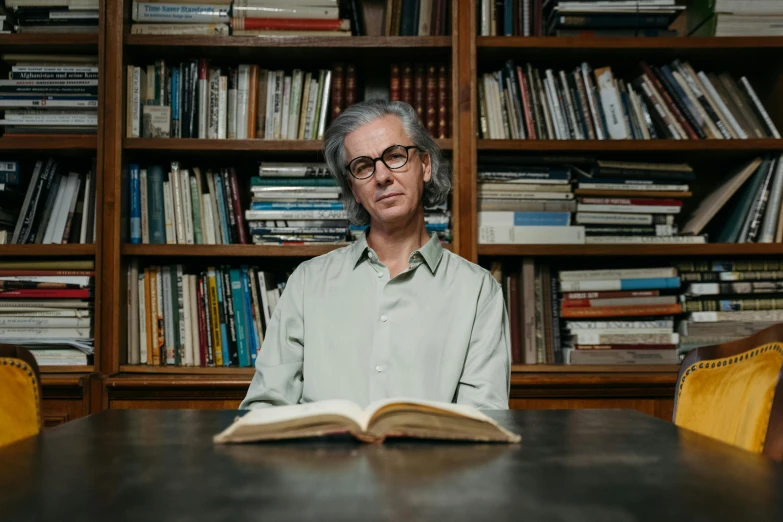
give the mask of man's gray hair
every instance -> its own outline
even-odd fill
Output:
[[[451,173],[439,147],[429,133],[421,124],[414,108],[406,102],[372,99],[351,105],[334,120],[326,131],[324,137],[324,152],[326,161],[330,171],[342,189],[342,199],[349,219],[353,225],[367,225],[370,221],[369,213],[354,199],[350,186],[350,174],[345,167],[348,162],[343,141],[347,135],[362,126],[388,115],[396,116],[402,123],[405,134],[421,152],[429,154],[432,174],[430,182],[425,183],[422,202],[425,207],[437,206],[445,201],[451,189]]]

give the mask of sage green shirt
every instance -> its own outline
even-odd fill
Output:
[[[241,408],[294,404],[329,399],[349,399],[363,407],[375,400],[396,397],[406,397],[468,404],[480,408],[507,409],[510,380],[510,348],[508,318],[500,285],[486,270],[442,248],[437,237],[433,235],[429,242],[410,256],[410,267],[393,278],[363,237],[354,244],[304,262],[293,272],[275,309],[256,363],[256,372]]]

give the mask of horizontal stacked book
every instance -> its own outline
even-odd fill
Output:
[[[683,234],[695,235],[709,229],[711,241],[721,243],[778,243],[783,242],[783,208],[780,203],[783,192],[783,155],[775,154],[756,158],[740,166],[708,195],[701,202],[693,212],[682,230]]]
[[[778,0],[695,0],[689,11],[689,25],[690,34],[696,36],[783,36],[783,4]]]
[[[129,164],[130,232],[130,242],[136,244],[248,244],[247,233],[242,211],[239,183],[234,168],[208,169],[181,167],[180,162],[171,162],[166,170],[163,165],[152,164],[144,168],[137,164]]]
[[[95,193],[96,173],[94,160],[91,168],[77,171],[70,168],[80,166],[63,164],[53,158],[36,161],[33,166],[19,168],[19,162],[11,161],[2,162],[0,176],[6,182],[0,182],[0,244],[78,244],[93,243],[95,235]]]
[[[97,33],[99,22],[99,0],[5,0],[6,11],[5,16],[12,20],[14,32],[27,34],[34,33],[44,33],[48,34],[59,33]],[[5,19],[4,25],[9,24],[9,20]]]
[[[563,340],[564,363],[572,364],[679,364],[680,360],[677,351],[679,338],[674,329],[674,316],[682,312],[679,300],[680,279],[676,268],[660,268],[559,271],[560,315],[565,330]]]
[[[51,134],[96,134],[98,119],[98,56],[67,55],[15,54],[5,53],[0,56],[10,67],[8,79],[0,80],[0,110],[4,111],[0,124],[4,129],[4,134],[30,135]]]
[[[280,70],[265,70],[255,64],[221,67],[202,58],[174,64],[161,60],[146,66],[127,66],[126,133],[127,137],[160,138],[242,139],[310,140],[321,139],[330,115],[329,105],[345,107],[345,103],[356,101],[355,72],[352,66],[341,66],[335,76],[329,68],[312,71],[294,69],[290,73]],[[330,90],[338,83],[334,95]]]
[[[258,267],[210,266],[200,270],[171,265],[139,267],[134,260],[128,267],[128,363],[159,366],[246,367],[253,366],[264,339],[264,333],[285,285],[285,278],[266,271]]]
[[[678,243],[706,243],[706,235],[680,235],[677,220],[683,205],[683,199],[691,196],[689,184],[695,177],[692,168],[687,164],[598,161],[591,171],[579,177],[575,192],[578,198],[575,222],[584,227],[585,243],[604,244]]]
[[[451,213],[448,209],[446,202],[437,207],[426,207],[424,217],[426,231],[431,236],[436,234],[442,244],[449,244],[453,242],[453,237],[451,227]],[[356,225],[350,225],[350,235],[353,240],[359,239],[367,230],[368,226]]]
[[[565,165],[532,165],[504,163],[480,163],[478,175],[478,213],[479,243],[486,244],[502,243],[515,244],[557,244],[584,243],[584,227],[572,225],[572,214],[576,209],[571,180],[571,168]]]
[[[449,108],[451,103],[450,75],[448,66],[444,63],[391,63],[390,70],[389,99],[393,101],[402,101],[408,103],[415,109],[420,120],[433,137],[440,138],[447,138],[451,136],[451,121]]]
[[[351,20],[340,16],[340,8],[337,0],[234,0],[230,22],[233,36],[351,36]]]
[[[94,268],[92,261],[34,261],[0,261],[0,343],[21,345],[30,350],[39,365],[86,365],[92,363],[93,345],[93,310]]]
[[[676,59],[669,64],[653,66],[641,61],[639,69],[641,74],[627,80],[616,78],[609,66],[593,70],[586,62],[571,71],[547,69],[542,71],[527,64],[523,67],[509,60],[501,71],[483,74],[478,81],[481,137],[485,139],[549,139],[572,140],[635,139],[721,139],[780,138],[779,132],[746,76],[736,78],[727,73],[716,74],[694,69],[689,63]]]
[[[133,0],[131,14],[131,34],[170,35],[229,36],[231,0],[195,0],[184,2],[173,0],[145,0],[139,1]]]
[[[260,162],[258,175],[251,179],[251,199],[250,208],[245,215],[254,244],[290,244],[343,243],[348,240],[348,219],[340,199],[341,191],[335,180],[328,173],[326,165],[321,163],[282,163]]]

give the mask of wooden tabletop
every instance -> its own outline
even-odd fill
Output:
[[[155,410],[114,410],[77,420],[0,450],[0,511],[2,520],[198,521],[401,520],[647,521],[781,521],[783,512],[783,466],[629,410],[593,410],[489,412],[503,425],[523,435],[520,445],[463,444],[389,440],[383,445],[363,445],[346,438],[227,446],[212,445],[211,437],[231,423],[237,411]]]

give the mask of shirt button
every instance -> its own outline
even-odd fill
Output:
[[[383,315],[380,318],[382,322],[386,322],[387,320],[387,316]]]
[[[381,366],[379,365],[375,367],[376,372],[381,373],[383,370]]]
[[[383,277],[383,273],[382,272],[378,272],[377,274],[378,278],[382,278]]]
[[[373,254],[372,252],[368,252],[368,258],[372,259],[373,258]]]

